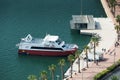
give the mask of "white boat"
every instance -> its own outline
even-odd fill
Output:
[[[38,38],[34,38],[29,34],[28,33],[27,37],[21,39],[21,41],[18,46],[19,46],[19,48],[18,53],[21,54],[26,54],[35,55],[50,56],[66,56],[70,54],[74,54],[78,48],[79,47],[75,44],[66,44],[64,40],[63,42],[59,37],[60,36],[52,35],[49,34],[47,35],[42,39]]]

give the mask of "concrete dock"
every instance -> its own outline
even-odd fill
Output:
[[[81,34],[97,34],[101,37],[101,41],[99,43],[99,47],[98,45],[97,50],[101,51],[103,47],[104,48],[107,50],[109,49],[111,45],[113,45],[117,38],[116,39],[117,35],[116,32],[114,28],[115,25],[114,25],[112,20],[109,18],[94,18],[94,19],[96,23],[96,28],[98,29],[92,30],[81,30]],[[108,43],[109,42],[111,43]]]
[[[116,37],[117,35],[115,30],[114,27],[113,21],[109,18],[94,18],[94,19],[97,24],[96,23],[96,27],[97,25],[96,30],[81,30],[81,34],[98,34],[101,38],[100,43],[99,41],[99,46],[96,47],[96,52],[102,52],[103,47],[105,49],[106,49],[107,52],[111,47],[111,45],[115,45],[113,44],[115,43],[117,38]],[[78,73],[78,67],[77,60],[75,60],[75,62],[73,64],[73,75],[77,73]],[[82,59],[80,63],[80,67],[81,65],[80,69],[86,68],[86,61],[85,61]],[[68,78],[70,78],[70,69],[71,71],[70,67],[66,72],[65,75],[66,79],[65,80]],[[93,65],[93,62],[89,62],[89,66]],[[81,57],[83,53],[84,55],[84,52],[82,52]]]

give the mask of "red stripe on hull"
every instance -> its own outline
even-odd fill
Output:
[[[73,49],[75,50],[65,51],[44,51],[30,50],[19,50],[18,53],[21,54],[26,54],[35,55],[48,56],[66,56],[70,54],[74,54],[77,49]]]

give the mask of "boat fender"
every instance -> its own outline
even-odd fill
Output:
[[[23,49],[22,52],[25,52]]]

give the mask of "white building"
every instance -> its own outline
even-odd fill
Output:
[[[70,22],[71,29],[82,30],[86,30],[86,29],[90,30],[95,29],[95,22],[92,15],[72,15],[72,20]]]

